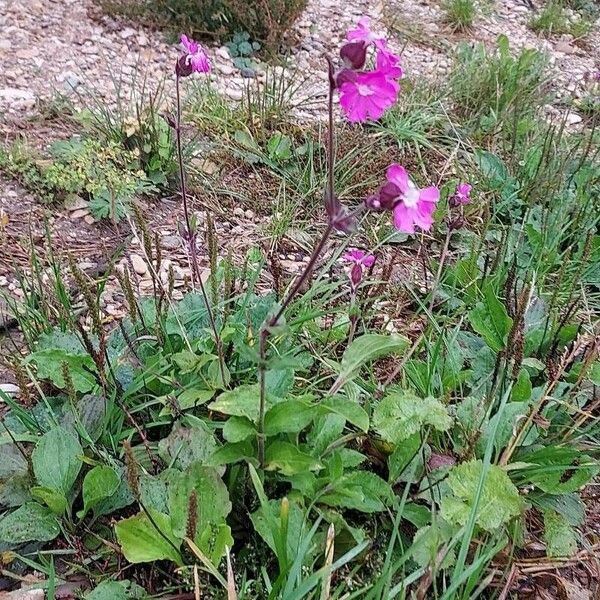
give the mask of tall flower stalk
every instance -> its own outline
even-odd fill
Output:
[[[399,89],[397,81],[402,75],[398,57],[389,51],[384,40],[370,33],[368,19],[364,18],[360,22],[358,28],[348,33],[348,41],[339,52],[344,65],[337,71],[331,58],[327,56],[329,90],[328,97],[327,166],[327,182],[324,194],[324,203],[327,215],[327,225],[312,252],[307,264],[290,289],[276,312],[265,320],[259,333],[259,414],[257,424],[258,459],[261,467],[265,466],[265,431],[267,348],[268,339],[274,328],[280,325],[280,320],[288,307],[310,278],[316,264],[333,232],[352,233],[356,226],[356,214],[364,207],[353,213],[344,206],[336,196],[334,183],[335,159],[334,95],[339,90],[341,107],[350,122],[361,122],[378,119],[395,103]],[[376,68],[370,71],[362,70],[366,63],[368,49],[373,44],[376,48]]]
[[[187,243],[192,275],[192,286],[199,286],[207,311],[207,315],[214,337],[218,358],[221,378],[223,387],[227,385],[222,341],[217,326],[214,313],[200,272],[196,248],[197,234],[196,224],[190,215],[186,181],[186,176],[183,157],[181,133],[181,97],[180,82],[182,77],[188,76],[195,72],[210,73],[211,67],[207,56],[201,45],[182,35],[181,40],[183,54],[178,58],[175,69],[176,77],[176,113],[174,126],[179,170],[180,186],[184,214],[185,228],[185,239]]]

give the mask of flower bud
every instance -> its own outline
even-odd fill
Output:
[[[394,183],[388,182],[382,186],[379,192],[379,198],[381,210],[393,210],[400,199],[402,195],[402,191]]]
[[[186,77],[191,75],[194,70],[192,65],[187,59],[187,55],[183,55],[178,58],[176,63],[175,70],[177,77]]]
[[[344,44],[340,50],[340,56],[347,67],[353,69],[358,70],[363,68],[365,64],[367,55],[367,47],[363,41],[359,41],[357,42],[351,42]]]
[[[361,264],[354,264],[351,270],[350,277],[351,283],[353,288],[356,289],[360,283],[362,279],[363,270]]]
[[[366,207],[370,210],[379,211],[383,210],[381,206],[381,202],[379,194],[373,194],[365,199],[365,203]]]

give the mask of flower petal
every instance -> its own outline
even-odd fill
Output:
[[[425,188],[420,191],[419,202],[433,203],[434,204],[438,202],[440,195],[439,189],[433,185],[429,187]]]
[[[414,217],[415,209],[407,207],[402,203],[399,203],[394,209],[393,217],[394,227],[401,232],[412,234],[415,232],[414,225]]]
[[[395,184],[399,188],[402,193],[406,193],[409,188],[409,181],[408,174],[405,168],[398,164],[395,163],[389,166],[386,173],[387,180],[391,183]]]

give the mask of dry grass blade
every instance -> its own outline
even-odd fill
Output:
[[[328,529],[326,542],[325,559],[325,572],[323,576],[322,588],[320,598],[320,600],[329,600],[330,595],[332,572],[331,568],[332,566],[334,555],[334,546],[335,530],[333,522]]]
[[[224,589],[228,590],[228,584],[209,559],[198,547],[192,540],[186,537],[185,541],[194,555],[198,558],[205,568],[221,585]]]
[[[228,600],[237,600],[237,595],[235,587],[235,580],[231,562],[230,552],[228,547],[226,546],[227,575],[227,594]]]

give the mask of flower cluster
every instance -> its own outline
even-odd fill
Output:
[[[176,74],[181,77],[186,77],[195,72],[202,73],[209,73],[211,70],[211,64],[207,54],[202,45],[189,38],[183,33],[180,39],[182,52],[176,64]]]
[[[335,82],[340,94],[340,104],[350,122],[376,121],[396,102],[400,87],[398,81],[403,75],[399,57],[390,50],[385,39],[374,34],[370,29],[370,21],[368,17],[362,17],[359,22],[357,28],[348,32],[346,42],[339,52],[345,66],[335,75]],[[364,70],[370,46],[375,48],[375,69]]]

